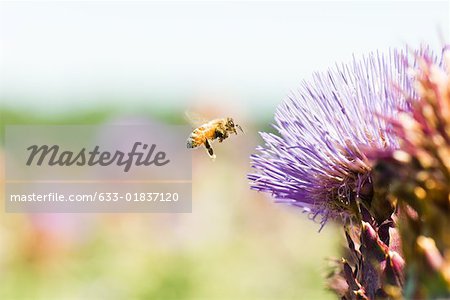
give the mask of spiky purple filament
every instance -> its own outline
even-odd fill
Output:
[[[365,149],[393,149],[397,147],[396,138],[388,131],[386,119],[378,117],[379,113],[389,118],[394,116],[395,112],[407,106],[404,94],[393,92],[393,82],[407,94],[412,92],[411,78],[407,77],[407,65],[401,53],[394,51],[387,55],[374,53],[360,60],[354,58],[351,64],[342,64],[324,73],[315,73],[312,80],[303,82],[298,90],[290,94],[276,110],[274,127],[280,134],[260,133],[266,146],[256,148],[259,153],[251,156],[252,167],[257,171],[247,177],[251,180],[251,187],[256,190],[271,193],[277,201],[301,207],[310,212],[313,219],[320,215],[322,225],[330,218],[346,219],[351,216],[355,200],[371,183],[370,173],[371,167],[364,153]]]

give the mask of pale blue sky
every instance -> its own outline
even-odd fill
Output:
[[[182,2],[0,2],[0,94],[8,106],[22,106],[45,110],[89,107],[93,101],[124,105],[140,105],[158,97],[159,101],[183,105],[197,95],[227,94],[231,102],[238,102],[242,105],[272,107],[277,103],[304,78],[308,78],[313,71],[323,70],[337,62],[349,61],[353,53],[359,54],[378,49],[383,50],[426,42],[437,48],[441,47],[440,32],[449,40],[449,3],[445,1],[435,2],[426,1],[274,2]]]

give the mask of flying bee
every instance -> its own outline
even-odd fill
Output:
[[[206,149],[209,156],[214,160],[216,156],[211,146],[212,142],[217,139],[220,143],[227,138],[228,138],[231,133],[237,134],[236,128],[243,132],[241,126],[235,124],[232,118],[228,117],[228,118],[215,119],[208,122],[194,129],[190,135],[187,140],[187,148],[195,148],[199,146],[204,145]]]

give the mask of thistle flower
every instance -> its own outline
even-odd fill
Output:
[[[271,193],[277,201],[301,207],[314,219],[319,216],[322,227],[329,218],[346,221],[360,215],[358,201],[366,201],[380,223],[391,215],[393,208],[385,205],[376,205],[371,174],[371,164],[365,153],[365,149],[395,149],[399,146],[396,138],[387,129],[386,119],[379,118],[378,114],[392,118],[398,109],[407,109],[406,97],[392,89],[394,82],[407,96],[412,94],[411,78],[407,77],[406,66],[402,54],[394,51],[387,55],[373,53],[359,60],[354,58],[352,63],[339,65],[333,69],[323,73],[315,73],[312,80],[303,82],[298,90],[290,94],[277,109],[274,126],[279,134],[261,133],[266,146],[257,148],[259,153],[252,156],[252,167],[257,171],[247,177],[251,180],[251,189]]]
[[[386,56],[375,54],[349,65],[343,65],[327,72],[315,74],[312,82],[304,82],[299,90],[288,97],[276,111],[275,126],[279,134],[261,133],[266,145],[258,148],[259,154],[251,156],[256,173],[249,175],[253,189],[271,193],[278,201],[301,207],[310,212],[313,219],[321,215],[322,227],[329,218],[343,221],[347,245],[345,258],[341,259],[329,278],[329,287],[343,299],[386,299],[450,297],[450,53],[446,72],[433,63],[437,60],[429,57],[427,48],[416,53],[416,60],[410,65],[399,52]],[[415,78],[407,71],[420,65]]]

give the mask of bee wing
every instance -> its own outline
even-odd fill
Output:
[[[185,117],[188,122],[195,128],[199,127],[204,124],[208,123],[208,120],[197,113],[192,112],[190,111],[186,111],[185,113]]]

